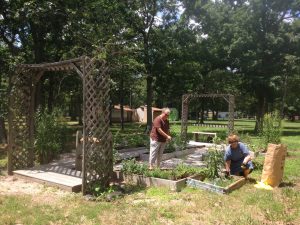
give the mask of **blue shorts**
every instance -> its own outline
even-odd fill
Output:
[[[234,168],[230,168],[234,170],[229,171],[232,173],[230,174],[237,174],[242,176],[244,173],[243,174],[243,169],[241,167],[242,163],[239,165],[235,164]],[[246,168],[250,170],[250,173],[253,171],[254,167],[253,163],[251,162],[253,161],[248,161],[247,165],[246,163]]]

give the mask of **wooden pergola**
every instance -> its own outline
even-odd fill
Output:
[[[108,186],[111,173],[113,169],[112,136],[109,127],[109,92],[110,88],[109,81],[108,66],[104,60],[82,56],[82,57],[64,61],[52,63],[32,64],[22,64],[17,66],[15,75],[12,78],[10,84],[11,89],[9,99],[9,116],[8,120],[9,124],[8,169],[8,174],[12,175],[13,171],[18,169],[31,168],[34,164],[34,146],[35,122],[34,118],[35,102],[35,95],[37,83],[46,71],[76,71],[82,80],[83,86],[83,137],[82,188],[83,194],[90,193],[95,183],[104,187]],[[90,140],[98,140],[96,142]]]
[[[184,94],[182,97],[182,115],[181,132],[181,136],[183,140],[187,140],[187,131],[188,113],[189,103],[191,99],[200,98],[223,98],[227,103],[228,101],[228,113],[229,111],[228,118],[228,133],[230,133],[234,131],[234,113],[235,103],[235,99],[234,95],[228,94]]]

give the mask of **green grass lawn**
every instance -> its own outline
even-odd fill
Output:
[[[152,188],[137,190],[121,198],[111,202],[94,202],[88,201],[79,194],[66,194],[62,195],[54,188],[44,188],[42,192],[35,194],[25,194],[2,195],[0,189],[0,224],[26,224],[30,225],[59,224],[127,224],[152,225],[159,224],[213,224],[230,224],[234,225],[263,224],[300,224],[300,123],[295,123],[284,121],[282,142],[288,146],[288,155],[286,159],[282,186],[271,191],[255,188],[253,181],[249,181],[241,188],[227,195],[222,195],[201,190],[186,188],[182,191],[177,193],[161,188]],[[239,120],[234,124],[239,133],[244,135],[248,133],[253,140],[259,140],[253,134],[254,121]],[[114,134],[121,133],[126,137],[126,132],[130,135],[138,135],[143,133],[144,127],[136,127],[136,125],[126,125],[125,131],[120,131],[116,124],[112,129]],[[224,132],[218,128],[207,128],[190,126],[189,131],[195,130],[205,130],[213,132]],[[251,175],[252,179],[260,180],[261,170],[255,170]],[[176,131],[180,131],[180,124],[171,126]],[[259,156],[257,160],[263,163],[263,157]]]

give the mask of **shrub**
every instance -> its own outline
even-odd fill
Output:
[[[186,146],[186,142],[183,140],[182,139],[180,134],[176,134],[178,133],[172,131],[171,133],[171,137],[172,137],[171,141],[167,142],[167,144],[166,148],[164,152],[167,153],[173,152],[177,150],[184,150]]]
[[[132,160],[124,160],[122,163],[122,171],[126,174],[137,174],[142,175],[144,174],[146,170],[148,170],[147,166],[145,164],[141,164],[137,163],[135,159],[130,159]]]
[[[129,175],[134,174],[143,175],[147,177],[153,177],[165,179],[176,180],[184,178],[189,176],[196,175],[201,175],[205,176],[207,171],[205,168],[193,167],[182,164],[177,165],[175,168],[171,169],[164,169],[156,168],[153,170],[149,170],[145,164],[141,164],[137,163],[135,159],[131,160],[127,160],[123,161],[122,166],[123,164],[122,170],[124,173]]]
[[[171,108],[170,111],[171,109],[169,119],[171,121],[177,121],[179,117],[179,113],[177,109],[175,108]]]
[[[60,152],[64,148],[66,140],[66,126],[62,124],[58,121],[58,111],[56,110],[51,113],[44,112],[39,110],[36,114],[36,133],[34,146],[39,162],[44,163],[48,162]]]
[[[277,112],[265,114],[263,120],[263,127],[261,131],[260,130],[260,135],[262,139],[262,143],[265,148],[267,147],[268,143],[272,143],[277,144],[281,142],[280,140],[281,134],[281,119],[279,113],[276,111]]]
[[[205,160],[207,163],[207,178],[211,178],[212,179],[220,177],[221,171],[224,166],[224,158],[223,160],[224,155],[222,151],[216,149],[216,145],[214,148],[210,148],[208,151],[206,158],[205,156]]]

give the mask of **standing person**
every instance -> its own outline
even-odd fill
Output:
[[[239,141],[239,137],[236,135],[229,135],[228,138],[228,144],[229,144],[226,149],[224,158],[225,162],[225,167],[227,175],[231,175],[230,174],[234,175],[243,176],[247,178],[248,174],[250,174],[254,168],[249,151],[246,145],[240,142]]]
[[[152,125],[152,129],[150,135],[150,144],[149,165],[149,169],[153,169],[153,168],[156,162],[156,166],[159,167],[161,162],[162,155],[166,145],[166,142],[171,140],[171,138],[169,130],[169,123],[168,118],[170,114],[170,109],[168,108],[163,108],[162,111],[161,115],[157,116],[153,121]]]

